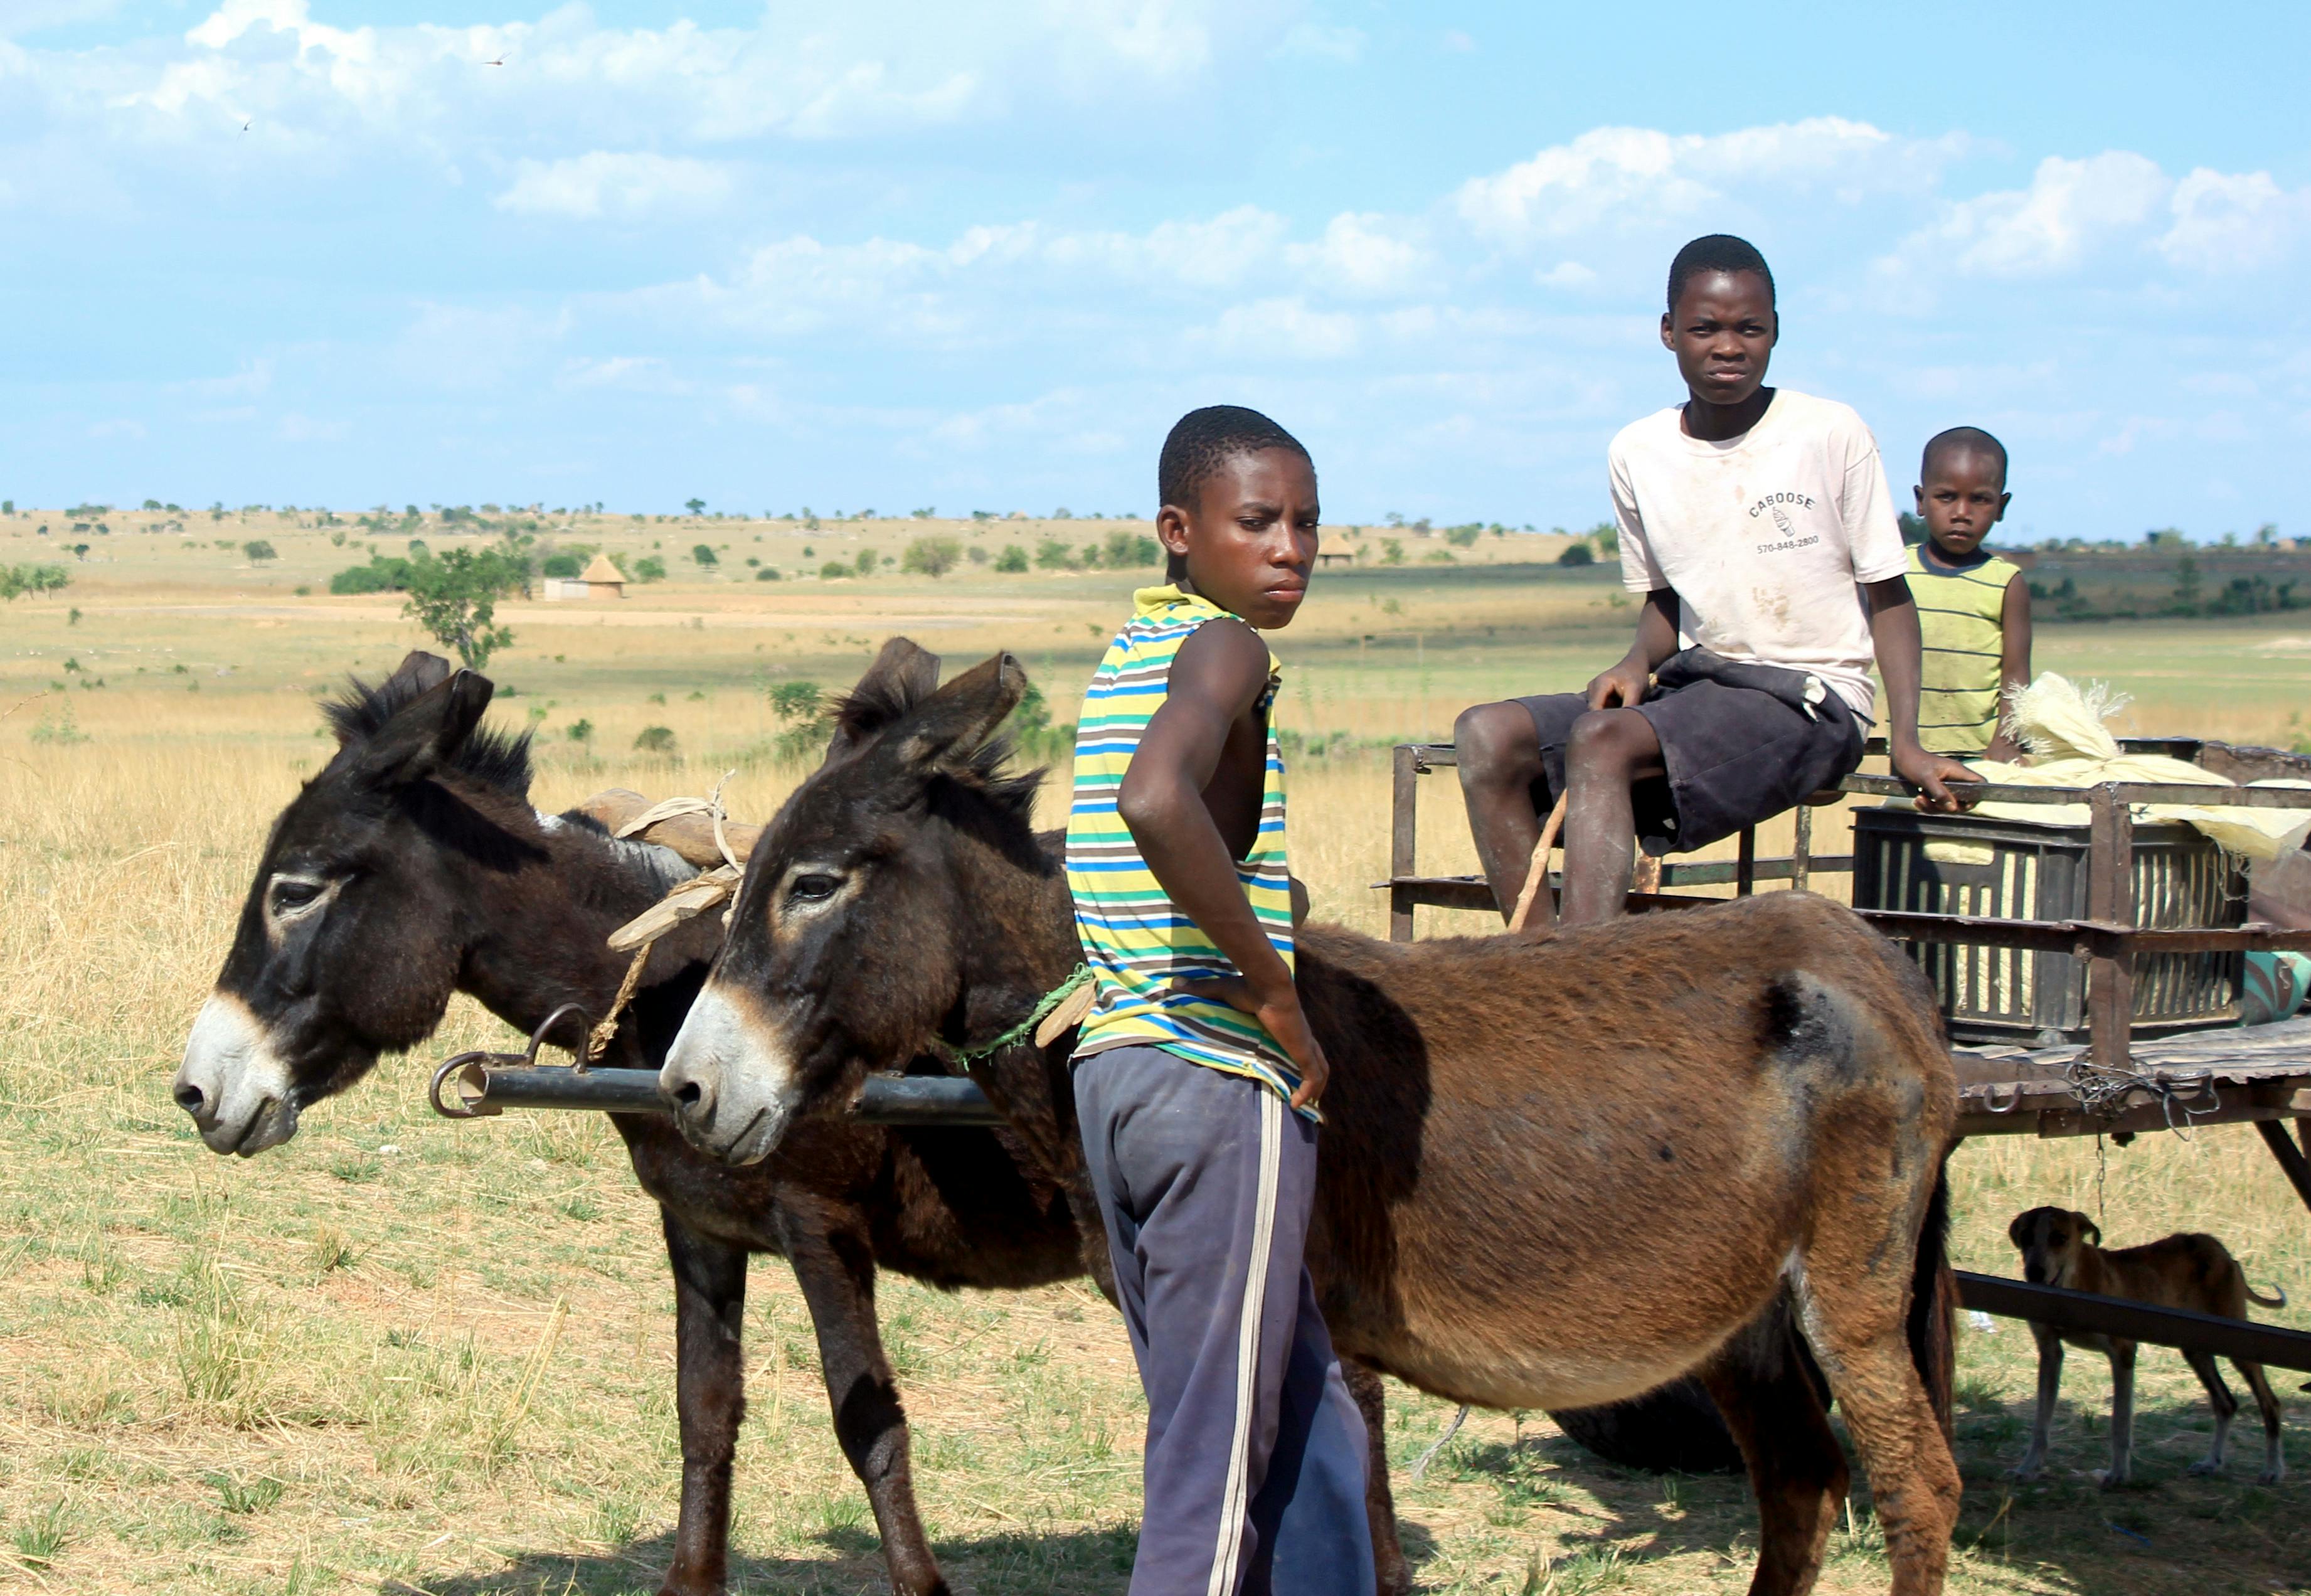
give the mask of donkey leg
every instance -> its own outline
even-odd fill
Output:
[[[2185,1361],[2199,1378],[2209,1399],[2213,1415],[2213,1436],[2208,1456],[2189,1466],[2188,1472],[2195,1476],[2219,1475],[2224,1466],[2228,1430],[2240,1406],[2236,1397],[2230,1392],[2212,1356],[2202,1351],[2185,1351]]]
[[[948,1588],[930,1551],[912,1492],[906,1418],[880,1339],[874,1304],[876,1266],[862,1219],[824,1204],[781,1206],[781,1239],[811,1313],[838,1442],[870,1499],[895,1596],[948,1596]]]
[[[1758,1506],[1761,1552],[1750,1589],[1752,1596],[1803,1596],[1814,1587],[1851,1477],[1813,1378],[1799,1356],[1786,1307],[1778,1304],[1736,1335],[1698,1374],[1742,1452]]]
[[[726,1587],[730,1496],[735,1445],[744,1414],[744,1370],[741,1339],[747,1261],[746,1250],[702,1235],[662,1207],[662,1222],[676,1292],[677,1407],[684,1465],[674,1558],[660,1596],[719,1596]]]
[[[1412,1574],[1399,1540],[1389,1470],[1385,1433],[1385,1391],[1378,1372],[1345,1356],[1341,1360],[1342,1377],[1364,1419],[1368,1443],[1366,1500],[1377,1578],[1377,1596],[1408,1596],[1413,1588]]]
[[[1869,1480],[1892,1570],[1892,1596],[1933,1596],[1944,1588],[1951,1531],[1957,1522],[1961,1486],[1958,1468],[1905,1337],[1905,1282],[1880,1268],[1808,1255],[1803,1300],[1805,1333],[1835,1391]]]

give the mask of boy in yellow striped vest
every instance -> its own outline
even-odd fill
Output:
[[[1168,584],[1142,590],[1094,676],[1079,718],[1065,868],[1096,999],[1079,1032],[1073,1072],[1080,1135],[1149,1412],[1132,1596],[1342,1596],[1375,1588],[1365,1489],[1366,1432],[1330,1344],[1303,1257],[1314,1193],[1318,1103],[1329,1072],[1298,999],[1281,758],[1273,721],[1280,668],[1259,633],[1287,625],[1304,600],[1316,551],[1319,512],[1313,464],[1299,441],[1257,411],[1214,406],[1184,416],[1165,440],[1159,464],[1157,534],[1168,554]]]
[[[1952,757],[2012,761],[2019,752],[2001,726],[2005,689],[2028,683],[2030,675],[2031,619],[2029,587],[2016,565],[1983,549],[1984,541],[2003,515],[2011,497],[2006,487],[2008,456],[1999,440],[1977,428],[1958,426],[1936,435],[1925,447],[1914,502],[1927,529],[1926,541],[1909,549],[1907,581],[1918,611],[1923,647],[1918,733],[1923,749]]]

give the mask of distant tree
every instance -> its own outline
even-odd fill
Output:
[[[915,509],[910,512],[912,519],[932,519],[936,514],[936,506]]]
[[[595,728],[589,719],[581,718],[566,728],[565,736],[570,741],[582,745],[591,740]]]
[[[914,539],[907,546],[902,557],[901,565],[903,571],[937,578],[942,577],[954,568],[962,558],[962,545],[959,539],[949,536],[927,536]]]
[[[1382,539],[1383,555],[1382,563],[1386,565],[1401,565],[1405,559],[1402,541],[1396,539]]]
[[[1004,549],[993,563],[993,570],[999,573],[1010,574],[1025,573],[1030,568],[1030,563],[1025,549],[1019,545],[1014,545]]]
[[[857,573],[851,565],[841,562],[830,561],[822,564],[819,574],[822,579],[830,580],[850,578]]]
[[[2267,547],[2274,546],[2280,531],[2276,523],[2264,523],[2258,527],[2254,536],[2255,544],[2259,546]],[[0,509],[13,509],[11,505],[0,505]]]
[[[701,543],[694,545],[691,552],[693,562],[702,568],[712,569],[719,563],[715,549],[706,544]]]
[[[1082,546],[1070,562],[1090,569],[1099,568],[1103,563],[1103,554],[1101,545],[1095,543],[1087,543]]]
[[[582,568],[579,558],[573,554],[563,552],[547,555],[540,562],[540,573],[543,577],[557,579],[576,579],[580,574]]]
[[[79,560],[84,563],[91,545],[83,541],[71,545],[72,550]]]
[[[1595,556],[1588,544],[1576,542],[1567,545],[1559,554],[1557,563],[1564,567],[1586,567],[1595,564]]]
[[[2195,559],[2186,552],[2177,561],[2176,566],[2176,583],[2174,589],[2175,607],[2185,615],[2197,615],[2200,606],[2202,580]]]
[[[632,746],[634,751],[656,755],[671,756],[676,752],[676,739],[672,728],[660,725],[655,725],[644,728],[637,736]]]
[[[254,566],[277,558],[277,552],[267,540],[255,539],[243,542],[242,552]]]
[[[1453,527],[1446,529],[1445,536],[1448,542],[1454,546],[1466,548],[1473,545],[1482,534],[1483,527],[1481,523],[1470,523]]]
[[[13,516],[15,512],[15,506],[13,499],[0,500],[0,515]]]
[[[156,499],[147,498],[143,503],[142,509],[148,511],[160,511],[162,508],[161,502]]]
[[[767,581],[774,581],[781,580],[781,575],[778,569],[765,564],[756,571],[755,577],[757,580]]]
[[[633,578],[639,583],[649,583],[665,580],[667,573],[664,560],[653,555],[639,558],[633,564]]]
[[[27,563],[0,566],[0,601],[10,601],[21,596],[62,590],[70,583],[70,571],[63,565]]]
[[[2187,545],[2187,539],[2180,530],[2173,528],[2148,530],[2141,538],[2144,545],[2152,548],[2180,548]]]
[[[856,573],[862,577],[871,574],[880,561],[876,552],[870,548],[862,548],[859,553],[854,563]]]
[[[685,508],[693,518],[699,516],[706,507],[706,501],[701,498],[693,497],[685,501]]]
[[[1596,546],[1599,553],[1607,557],[1618,557],[1619,530],[1618,523],[1612,520],[1603,520],[1590,528],[1586,536]]]
[[[1068,569],[1073,563],[1073,552],[1067,544],[1056,538],[1045,537],[1039,542],[1035,555],[1035,564],[1040,568],[1050,570]]]
[[[1928,537],[1928,528],[1923,518],[1908,510],[1897,513],[1897,525],[1902,541],[1905,545],[1915,546],[1924,544]]]
[[[510,631],[493,624],[495,601],[528,585],[528,571],[521,562],[497,549],[450,549],[440,556],[412,562],[403,614],[419,623],[443,648],[453,650],[468,668],[484,667],[491,655],[514,641]]]
[[[1104,544],[1105,564],[1117,570],[1156,565],[1162,563],[1162,547],[1155,538],[1118,528],[1107,533]]]
[[[972,544],[966,550],[967,557],[972,564],[986,564],[990,557],[983,545]]]
[[[1072,519],[1071,511],[1066,507],[1062,506],[1055,509],[1051,518],[1054,519],[1064,520]]]

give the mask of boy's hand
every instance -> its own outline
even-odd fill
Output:
[[[1272,994],[1257,993],[1241,975],[1173,981],[1171,990],[1224,1003],[1256,1018],[1293,1062],[1302,1079],[1289,1102],[1295,1110],[1317,1105],[1329,1081],[1329,1064],[1305,1018],[1295,986],[1287,982]]]
[[[1929,753],[1913,744],[1895,748],[1890,758],[1895,774],[1920,789],[1914,802],[1919,811],[1957,814],[1973,807],[1975,798],[1951,793],[1947,783],[1981,784],[1984,777],[1957,760]]]
[[[1618,707],[1633,708],[1644,701],[1649,692],[1651,673],[1644,660],[1631,655],[1591,680],[1586,690],[1589,709],[1599,710]]]

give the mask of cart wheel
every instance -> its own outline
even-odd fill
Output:
[[[1711,1399],[1698,1381],[1687,1377],[1616,1404],[1550,1412],[1549,1416],[1569,1437],[1594,1454],[1616,1464],[1653,1472],[1715,1473],[1740,1472],[1744,1467],[1740,1453]]]

